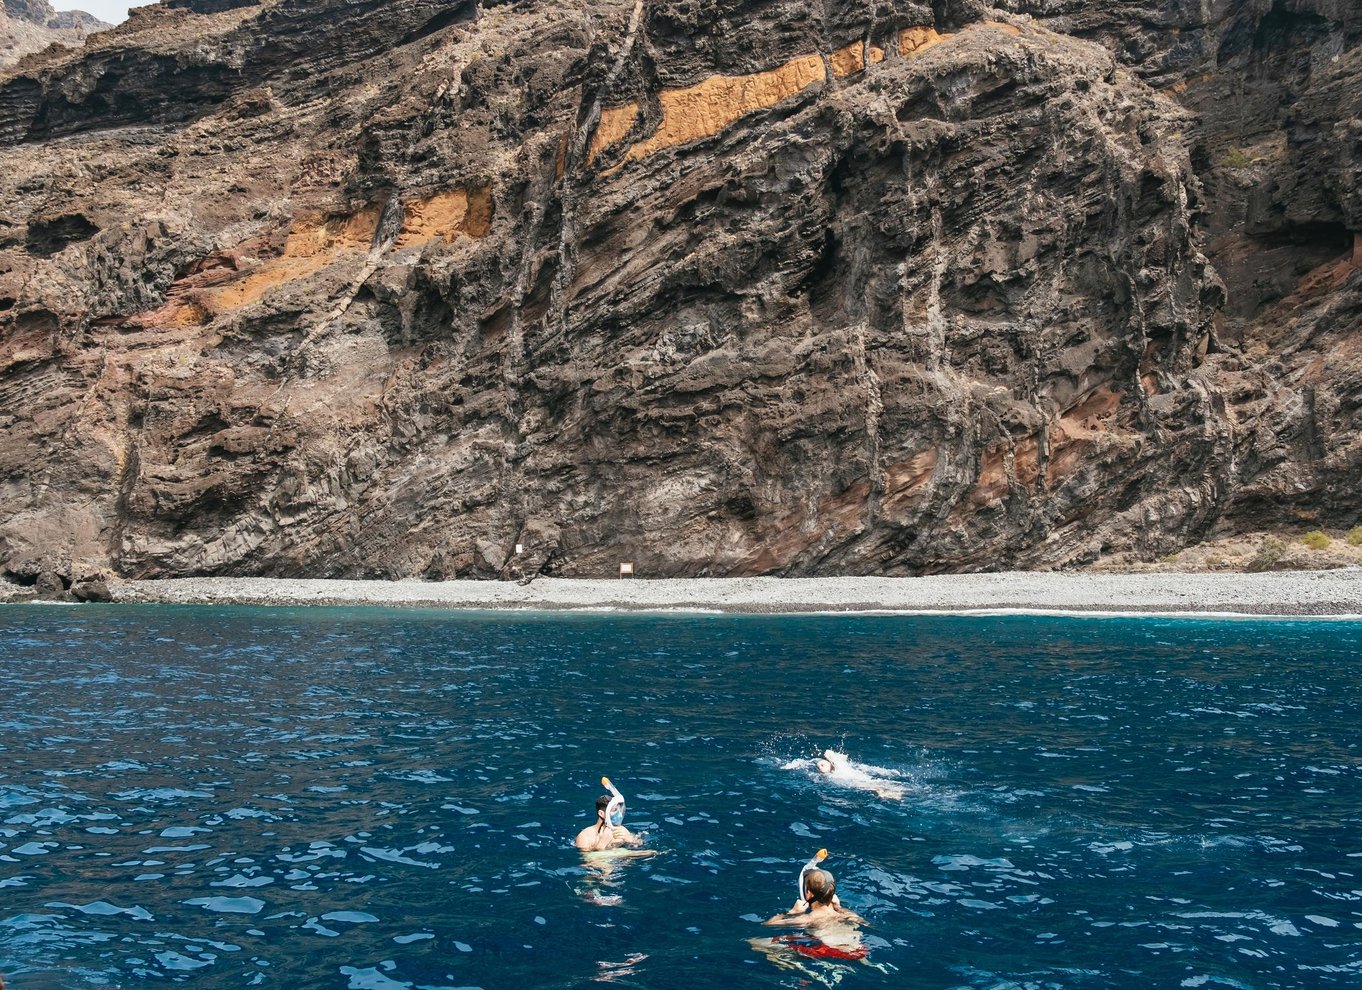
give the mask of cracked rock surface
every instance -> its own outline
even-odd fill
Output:
[[[0,78],[0,568],[13,579],[211,575],[425,578],[610,575],[626,560],[648,576],[896,574],[1074,566],[1117,552],[1155,557],[1223,531],[1357,523],[1362,389],[1362,17],[1351,2],[913,2],[610,0],[440,0],[171,0],[72,50],[49,49]]]

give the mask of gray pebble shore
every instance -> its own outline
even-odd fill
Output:
[[[709,610],[762,613],[829,611],[987,612],[1017,610],[1043,612],[1224,613],[1309,616],[1362,615],[1362,569],[1261,573],[1150,573],[1124,574],[1015,572],[896,578],[872,577],[684,579],[538,579],[528,584],[493,581],[394,581],[241,578],[221,577],[109,582],[113,601],[128,603],[195,603],[291,605],[362,605],[480,609],[609,609],[639,611]]]

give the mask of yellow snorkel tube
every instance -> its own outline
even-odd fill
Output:
[[[818,868],[822,861],[826,859],[828,855],[827,849],[823,848],[818,851],[801,869],[798,876],[798,901],[805,901],[805,876],[812,870]]]

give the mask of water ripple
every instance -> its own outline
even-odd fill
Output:
[[[363,610],[112,609],[0,610],[0,674],[13,699],[0,724],[0,968],[12,988],[179,982],[237,987],[292,981],[331,987],[565,987],[600,981],[655,988],[710,983],[792,987],[790,972],[750,949],[762,918],[789,904],[799,863],[825,845],[844,901],[874,922],[865,965],[824,971],[866,986],[1000,987],[1354,987],[1361,975],[1362,758],[1354,734],[1362,704],[1359,624],[1025,618],[512,616]],[[602,863],[581,859],[568,841],[589,819],[602,772],[628,790],[630,827],[645,832],[656,858]],[[826,786],[809,760],[825,747],[845,751],[905,789],[902,802]]]

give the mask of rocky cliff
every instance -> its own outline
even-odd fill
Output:
[[[89,34],[110,27],[95,17],[80,11],[57,11],[45,0],[0,0],[0,71],[10,68],[25,55],[41,50],[54,42],[75,46],[80,45]]]
[[[1346,0],[906,2],[754,0],[520,0],[187,0],[145,9],[77,51],[31,57],[0,86],[0,561],[10,574],[409,576],[600,575],[631,559],[645,575],[907,573],[1077,565],[1117,551],[1152,556],[1236,528],[1357,523],[1362,342],[1362,14]]]

